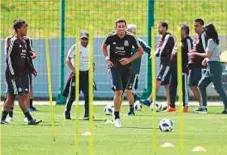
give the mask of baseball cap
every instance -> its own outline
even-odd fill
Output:
[[[17,29],[21,28],[23,24],[26,24],[25,20],[21,19],[16,19],[18,20],[14,20],[13,24],[13,28],[16,29]]]
[[[88,31],[81,31],[80,36],[80,38],[88,38],[89,36],[89,35]]]
[[[136,28],[137,30],[136,25],[132,24],[128,24],[127,27],[129,32],[136,33]]]

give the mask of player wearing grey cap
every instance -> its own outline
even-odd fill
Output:
[[[80,55],[79,76],[79,91],[82,91],[84,96],[85,104],[84,109],[85,107],[84,120],[89,120],[89,92],[88,94],[89,84],[88,76],[89,70],[89,50],[88,45],[89,39],[89,35],[87,31],[81,31],[80,38],[80,43],[79,47]],[[65,119],[71,119],[70,111],[71,112],[72,103],[74,102],[75,98],[75,70],[77,69],[75,65],[75,52],[76,44],[75,44],[73,45],[72,45],[68,52],[67,58],[66,59],[66,63],[72,72],[70,80],[69,91],[69,95],[66,102],[65,111],[65,115],[64,113]]]

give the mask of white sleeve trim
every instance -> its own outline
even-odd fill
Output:
[[[202,43],[204,50],[206,49],[205,34],[204,31],[201,35]]]
[[[170,37],[170,35],[168,33],[165,37],[164,41],[160,49],[160,55],[162,55],[162,53]]]
[[[188,48],[188,51],[189,53],[192,48],[191,42],[190,39],[186,39]]]
[[[16,39],[14,38],[13,37],[10,41],[9,50],[8,48],[7,56],[9,69],[11,74],[14,75],[14,73],[15,75],[14,70],[12,66],[11,55],[13,49],[14,43]]]

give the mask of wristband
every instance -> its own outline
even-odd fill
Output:
[[[108,60],[110,60],[109,56],[106,56],[105,58],[106,62]]]

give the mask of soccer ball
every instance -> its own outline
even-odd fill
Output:
[[[169,119],[162,119],[161,121],[160,119],[159,125],[159,129],[163,132],[169,132],[173,130],[173,124],[171,120]]]
[[[155,104],[156,108],[156,112],[158,112],[162,111],[162,104],[158,102],[155,103]],[[150,108],[153,112],[153,105],[154,103],[152,103],[152,106],[151,104]]]
[[[134,104],[134,109],[137,111],[141,111],[142,107],[142,105],[138,99]]]
[[[164,111],[167,110],[168,106],[166,103],[162,103],[160,106],[160,111]]]
[[[104,113],[107,115],[112,115],[114,111],[114,106],[112,105],[106,105],[104,108]]]

